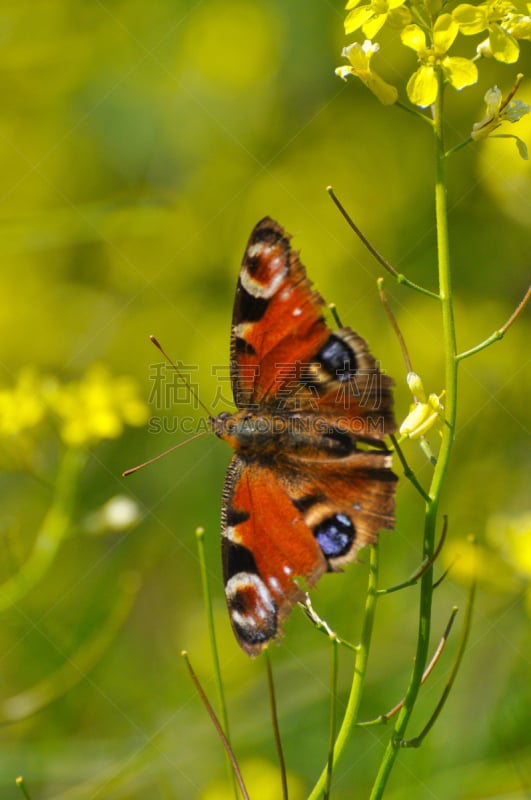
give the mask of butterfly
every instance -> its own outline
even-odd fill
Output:
[[[254,228],[249,239],[237,283],[231,331],[231,384],[237,411],[209,418],[212,431],[235,450],[224,483],[222,513],[222,558],[227,605],[234,634],[242,649],[253,658],[282,633],[282,624],[295,604],[306,596],[301,586],[312,587],[326,571],[337,571],[356,558],[359,548],[375,542],[379,529],[393,527],[396,476],[391,472],[391,456],[382,439],[395,429],[392,407],[392,380],[381,372],[364,339],[347,326],[333,331],[323,317],[325,303],[307,277],[298,253],[290,248],[290,235],[276,222],[266,216]]]

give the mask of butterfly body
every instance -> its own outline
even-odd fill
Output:
[[[226,596],[233,630],[242,648],[253,657],[281,633],[282,623],[295,603],[305,597],[299,582],[311,587],[325,571],[335,571],[356,558],[358,548],[376,541],[378,529],[393,527],[395,477],[391,471],[391,458],[382,440],[393,429],[391,380],[381,373],[364,340],[348,327],[333,332],[323,320],[323,298],[313,290],[296,252],[291,250],[288,233],[267,217],[254,228],[246,250],[236,292],[231,339],[231,380],[237,412],[224,412],[210,420],[213,432],[231,446],[235,453],[228,469],[223,493],[222,548]]]

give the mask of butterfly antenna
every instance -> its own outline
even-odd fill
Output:
[[[209,417],[213,416],[209,408],[203,403],[198,394],[188,380],[183,374],[178,366],[171,358],[154,335],[150,335],[150,340],[161,353],[169,364],[174,370],[178,377],[187,388],[192,396],[203,409]]]
[[[126,477],[151,464],[161,459],[170,453],[194,440],[199,438],[209,431],[200,431],[184,441],[180,442],[159,454],[136,466],[123,471],[121,476]]]

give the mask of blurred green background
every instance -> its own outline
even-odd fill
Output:
[[[268,213],[291,231],[310,275],[327,301],[336,301],[342,321],[360,331],[396,382],[397,418],[405,417],[410,402],[401,355],[374,288],[380,269],[353,236],[324,191],[331,183],[363,230],[393,264],[413,280],[436,289],[430,130],[396,108],[382,108],[360,83],[342,83],[334,74],[344,44],[342,3],[269,0],[182,2],[178,0],[1,0],[0,5],[0,363],[2,388],[10,392],[25,365],[64,384],[79,379],[94,362],[106,364],[112,375],[132,375],[153,419],[93,447],[82,470],[68,534],[41,575],[36,572],[15,602],[1,602],[0,797],[19,797],[14,778],[24,774],[34,800],[89,798],[222,798],[225,771],[222,749],[178,654],[186,647],[208,695],[215,697],[194,531],[203,524],[234,746],[255,799],[280,797],[263,662],[248,660],[233,640],[224,605],[219,548],[220,495],[229,450],[213,437],[205,437],[125,481],[120,472],[185,438],[174,422],[182,413],[201,418],[190,402],[173,407],[154,391],[159,356],[147,339],[154,332],[176,359],[191,367],[203,401],[211,405],[217,389],[211,366],[227,366],[233,295],[241,256],[252,225]],[[442,509],[449,515],[447,551],[438,573],[475,533],[481,544],[480,588],[468,652],[448,705],[420,751],[402,751],[387,793],[388,800],[500,798],[519,800],[529,796],[529,597],[525,586],[531,572],[529,498],[529,327],[522,317],[503,341],[461,365],[459,429]],[[449,165],[449,201],[459,349],[473,347],[507,319],[528,285],[531,198],[530,170],[510,140],[491,140],[459,152]],[[280,646],[273,648],[280,721],[295,800],[304,797],[326,760],[330,649],[296,609]],[[3,437],[1,529],[3,581],[23,570],[46,523],[64,447],[52,425],[41,425],[27,437]],[[365,719],[387,710],[402,696],[409,675],[416,636],[417,589],[410,589],[381,600],[362,713]],[[440,393],[443,381],[440,322],[435,304],[387,279],[387,292],[427,391]],[[420,562],[422,507],[409,484],[400,481],[397,532],[382,534],[382,586],[404,580]],[[313,596],[317,611],[346,638],[356,642],[368,568],[363,563],[338,576],[324,576]],[[482,63],[478,87],[448,95],[448,145],[457,144],[483,114],[483,94],[496,82],[506,93],[518,71],[530,72],[529,46],[517,67]],[[390,729],[372,728],[357,731],[337,774],[336,798],[367,797]],[[454,604],[464,607],[469,576],[465,556],[436,592],[433,648]],[[441,694],[459,635],[455,632],[425,688],[410,733],[420,730]],[[378,62],[386,78],[402,86],[415,61],[390,32]],[[137,522],[113,533],[97,510],[118,494],[138,503]],[[345,652],[340,670],[341,704],[345,701],[353,660]],[[416,445],[407,452],[425,484],[431,470]],[[531,145],[529,115],[517,131]],[[523,81],[521,96],[530,103],[531,83]]]

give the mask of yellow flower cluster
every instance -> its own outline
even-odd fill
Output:
[[[531,4],[522,4],[522,8],[507,0],[492,0],[488,2],[475,5],[467,3],[459,5],[453,12],[453,16],[459,26],[460,32],[466,36],[487,32],[488,36],[476,48],[478,55],[486,57],[492,57],[503,63],[515,63],[519,56],[519,48],[518,39],[531,39]]]
[[[459,32],[459,26],[450,14],[441,14],[436,20],[432,28],[430,45],[426,40],[426,34],[418,24],[407,25],[401,32],[402,43],[417,53],[420,65],[407,84],[407,93],[412,103],[420,107],[427,107],[436,100],[439,89],[439,73],[453,88],[460,90],[477,82],[478,74],[476,65],[470,59],[459,57],[449,57],[448,52]]]
[[[57,425],[61,439],[69,446],[74,447],[96,444],[99,440],[119,437],[126,425],[136,426],[144,424],[148,417],[148,406],[139,398],[137,384],[132,378],[124,376],[113,377],[105,365],[95,364],[88,368],[84,376],[78,381],[63,383],[54,377],[41,377],[35,370],[29,369],[22,370],[13,388],[0,390],[0,437],[11,438],[37,427],[46,417]]]
[[[446,82],[458,91],[478,81],[477,58],[491,57],[505,63],[515,63],[519,56],[518,40],[531,39],[531,3],[524,3],[519,0],[490,0],[484,3],[465,3],[457,5],[450,14],[445,4],[445,12],[441,14],[442,2],[414,2],[410,0],[372,0],[368,4],[357,0],[349,0],[346,7],[345,32],[351,34],[361,29],[366,39],[364,43],[355,42],[344,49],[342,55],[350,61],[350,66],[337,67],[336,74],[346,80],[349,75],[357,76],[383,104],[391,104],[398,100],[398,90],[384,81],[372,68],[370,62],[372,55],[379,50],[379,45],[371,40],[386,25],[400,29],[402,43],[416,52],[419,65],[407,83],[407,94],[411,103],[421,108],[426,108],[435,102],[441,85]],[[476,46],[476,52],[472,58],[449,55],[449,51],[459,34],[470,36],[484,33],[488,36]]]
[[[15,385],[12,389],[0,388],[0,437],[15,437],[27,430],[33,428],[40,423],[47,412],[40,393],[40,380],[36,372],[31,368],[25,368],[19,374]]]

